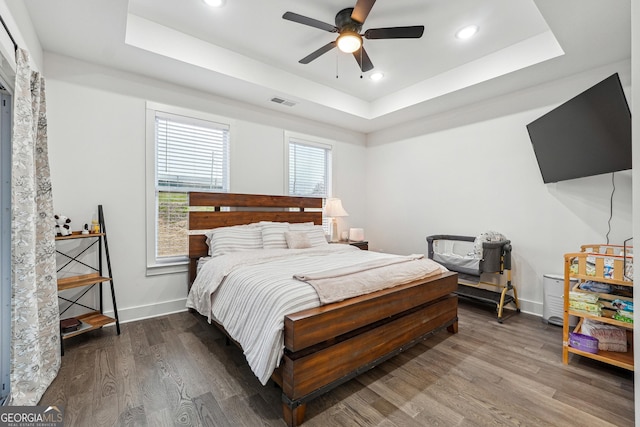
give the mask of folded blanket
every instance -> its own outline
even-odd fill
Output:
[[[612,286],[608,284],[603,283],[589,280],[581,283],[579,287],[584,290],[595,292],[606,293],[610,293],[612,290]]]
[[[294,278],[308,283],[315,289],[322,304],[340,301],[357,296],[400,285],[448,271],[445,267],[429,259],[425,259],[423,255],[409,255],[411,256],[376,260],[341,268],[309,273],[295,274]]]
[[[344,267],[316,272],[301,274],[295,274],[293,277],[298,280],[305,281],[335,278],[386,266],[424,258],[424,254],[413,254],[408,256],[402,256],[395,258],[388,258],[378,259],[366,262]]]

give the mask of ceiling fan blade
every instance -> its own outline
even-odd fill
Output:
[[[299,61],[299,63],[303,64],[307,64],[312,61],[329,51],[333,49],[336,45],[336,41],[333,41],[329,43],[318,49],[304,58]]]
[[[364,47],[360,47],[362,48],[352,53],[363,73],[369,71],[374,68],[374,67]]]
[[[387,39],[410,38],[420,38],[424,32],[424,26],[407,26],[405,27],[401,27],[379,28],[366,30],[363,36],[367,39]]]
[[[351,19],[358,22],[363,25],[374,4],[376,0],[358,0],[351,15]]]
[[[284,19],[299,23],[305,25],[317,28],[325,31],[332,32],[337,32],[340,30],[333,25],[311,18],[291,12],[286,12],[282,17]]]

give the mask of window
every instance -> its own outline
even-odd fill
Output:
[[[328,187],[328,171],[329,165],[330,149],[306,144],[302,141],[289,141],[289,195],[293,195],[309,197],[328,197],[327,191]]]
[[[331,182],[332,146],[323,142],[319,142],[307,137],[286,134],[288,158],[287,185],[289,195],[308,197],[323,197],[323,205],[326,198],[331,196]],[[323,218],[323,225],[325,232],[329,233],[329,226],[328,219]]]
[[[147,193],[153,184],[153,217],[146,220],[153,225],[148,225],[148,266],[183,263],[188,253],[188,208],[187,191],[200,191],[227,192],[229,187],[229,125],[202,118],[202,114],[182,111],[175,113],[176,108],[158,108],[147,108],[147,130],[153,135],[146,137],[149,145],[147,157],[151,162],[153,174],[152,183],[148,183]],[[150,197],[148,193],[148,205]]]

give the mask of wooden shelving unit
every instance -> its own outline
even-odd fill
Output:
[[[563,363],[568,365],[570,353],[576,354],[633,371],[634,369],[633,323],[624,322],[605,316],[598,316],[575,310],[570,309],[569,300],[570,292],[585,292],[598,295],[599,299],[606,301],[616,299],[634,301],[631,296],[607,294],[587,291],[580,289],[580,284],[586,281],[591,281],[620,286],[628,288],[631,295],[633,290],[633,281],[625,276],[625,267],[627,262],[633,262],[632,248],[615,245],[583,245],[580,253],[569,253],[564,255],[565,268],[564,273],[564,311],[563,334]],[[580,333],[584,319],[588,319],[623,328],[627,331],[628,352],[616,352],[600,350],[594,354],[569,346],[569,336],[570,332]],[[577,316],[580,320],[572,332],[569,324],[569,316]],[[578,283],[571,288],[571,279],[578,279]]]
[[[80,264],[93,271],[87,274],[78,275],[57,279],[58,292],[72,289],[86,287],[84,291],[73,299],[69,299],[60,295],[57,297],[71,304],[60,313],[61,320],[67,310],[75,306],[82,307],[90,311],[74,317],[82,322],[78,330],[64,333],[61,330],[61,353],[64,354],[64,340],[102,327],[109,324],[115,323],[117,335],[120,335],[120,328],[108,245],[102,205],[98,205],[98,212],[99,222],[101,232],[97,233],[83,234],[79,231],[67,236],[56,236],[55,241],[63,241],[79,239],[87,239],[87,244],[77,255],[72,255],[61,248],[65,244],[57,245],[56,252],[64,257],[66,261],[58,265],[58,273],[66,267],[75,263]],[[109,289],[111,294],[114,316],[106,316],[103,312],[103,285],[109,281]],[[94,287],[98,287],[99,297],[99,307],[95,308],[82,304],[79,300]],[[97,248],[96,261],[92,266],[79,258],[93,247]],[[106,260],[108,277],[103,275],[103,249]]]

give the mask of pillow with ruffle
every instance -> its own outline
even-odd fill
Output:
[[[288,231],[284,233],[284,234],[288,248],[293,249],[304,249],[312,247],[310,239],[308,234],[304,231]]]
[[[325,245],[329,245],[325,236],[324,229],[319,225],[311,225],[308,223],[304,223],[302,224],[290,224],[289,229],[291,231],[304,231],[307,233],[312,247],[316,247]]]

